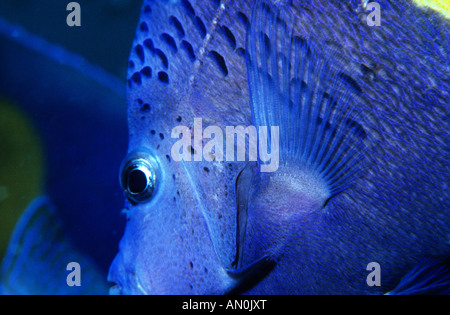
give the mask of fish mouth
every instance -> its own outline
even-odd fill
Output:
[[[145,290],[144,290],[137,275],[133,272],[126,272],[123,274],[124,278],[116,278],[113,276],[108,275],[108,282],[113,283],[109,290],[109,295],[127,295],[129,294],[146,295],[150,294]]]
[[[119,259],[120,254],[118,254],[111,265],[108,275],[107,280],[108,282],[112,283],[112,285],[109,290],[109,294],[112,295],[123,295],[123,287],[120,276],[123,265],[120,265],[118,261]]]
[[[116,284],[111,287],[110,287],[109,291],[109,295],[123,295],[122,291],[122,287],[118,284]]]
[[[109,293],[111,295],[125,295],[129,294],[144,295],[148,295],[152,293],[145,289],[141,282],[141,280],[134,269],[130,266],[124,264],[123,255],[119,252],[111,265],[110,269],[108,274],[107,281],[113,284],[110,288]]]

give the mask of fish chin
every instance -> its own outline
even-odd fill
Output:
[[[115,284],[110,288],[109,293],[111,295],[147,295],[151,293],[144,289],[140,281],[135,272],[127,271],[123,262],[122,255],[119,253],[114,260],[110,268],[108,276],[108,281]]]
[[[109,295],[150,295],[173,294],[223,294],[232,290],[239,282],[235,279],[231,278],[225,270],[221,268],[218,275],[217,274],[208,279],[201,278],[196,278],[194,274],[186,275],[181,275],[174,281],[174,275],[169,272],[162,274],[152,273],[153,280],[147,277],[148,273],[140,272],[136,272],[131,269],[129,265],[124,264],[122,253],[119,253],[114,260],[110,268],[108,276],[108,281],[114,284],[109,291]],[[151,285],[155,282],[154,286]]]
[[[119,252],[115,258],[109,270],[108,281],[116,284],[110,290],[111,294],[131,295],[176,294],[222,294],[230,291],[236,284],[237,280],[231,278],[223,267],[216,253],[211,239],[204,224],[195,224],[195,229],[191,230],[191,226],[187,226],[187,233],[181,233],[183,225],[174,228],[168,222],[170,218],[164,215],[170,212],[166,209],[162,211],[144,205],[133,210],[129,220],[123,237],[119,246]],[[175,240],[184,242],[179,244]],[[148,215],[149,210],[153,215]],[[177,236],[171,235],[174,232]]]

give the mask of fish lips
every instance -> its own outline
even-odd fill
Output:
[[[123,260],[123,256],[120,252],[115,258],[110,268],[107,281],[115,284],[110,288],[109,295],[147,295],[151,293],[144,289],[136,272],[132,269],[127,268]]]

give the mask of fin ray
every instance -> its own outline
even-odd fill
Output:
[[[363,162],[365,143],[365,133],[353,128],[351,122],[357,122],[362,118],[357,114],[355,98],[356,94],[361,92],[352,87],[345,74],[332,67],[333,60],[323,52],[323,47],[312,40],[300,38],[294,34],[290,17],[282,17],[280,8],[268,1],[258,0],[255,5],[247,34],[246,45],[247,54],[246,58],[250,95],[252,118],[256,126],[280,126],[280,158],[283,163],[297,164],[301,168],[315,171],[328,185],[330,192],[336,192],[338,188],[347,187],[355,179]],[[270,44],[266,45],[268,35]],[[281,21],[288,20],[287,24]]]
[[[407,295],[430,294],[439,294],[446,295],[450,294],[450,267],[448,263],[429,258],[421,260],[415,267],[402,278],[398,286],[393,290],[386,294],[391,295]]]

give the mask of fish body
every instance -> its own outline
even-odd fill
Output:
[[[127,225],[118,253],[110,269],[109,280],[117,284],[110,292],[125,294],[188,294],[241,292],[255,294],[381,294],[393,290],[404,274],[426,256],[444,258],[450,255],[448,106],[450,99],[449,61],[450,41],[448,21],[431,11],[424,11],[407,1],[379,1],[382,17],[380,26],[368,26],[369,13],[364,1],[278,1],[274,3],[263,1],[148,1],[144,3],[129,61],[127,102],[128,106],[129,148],[121,172],[121,183],[128,199],[125,205]],[[194,121],[202,117],[202,131],[209,127],[278,125],[280,129],[280,165],[274,173],[261,173],[261,161],[208,161],[198,155],[203,143],[195,134]],[[178,126],[185,126],[193,136],[191,161],[175,161],[170,153],[179,134],[172,131]],[[380,286],[368,286],[366,267],[373,262],[380,264],[382,279]]]

